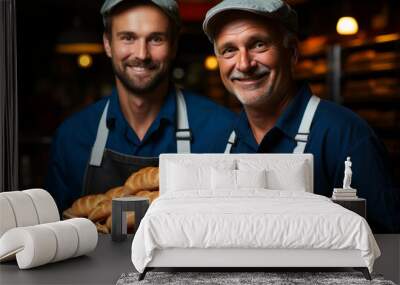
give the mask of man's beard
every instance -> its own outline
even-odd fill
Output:
[[[262,77],[266,75],[271,76],[271,69],[265,66],[258,64],[251,72],[247,73],[243,73],[235,69],[230,75],[229,79],[232,81],[235,80],[240,80],[253,78]],[[247,92],[245,91],[241,90],[231,91],[243,105],[256,105],[261,104],[268,100],[272,93],[273,88],[270,84],[263,94],[256,97],[250,98],[241,94],[241,92]],[[268,81],[268,78],[264,79]]]
[[[168,77],[169,67],[164,70],[160,70],[160,63],[149,60],[139,60],[135,59],[137,60],[126,61],[122,63],[122,70],[112,61],[112,66],[115,74],[125,88],[136,95],[143,95],[153,91]],[[130,77],[126,70],[130,67],[140,67],[145,68],[149,70],[156,70],[156,72],[152,74],[150,79],[146,80],[147,82],[140,81],[140,78],[134,78]]]

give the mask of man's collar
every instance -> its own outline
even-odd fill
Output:
[[[294,139],[297,133],[305,110],[309,100],[312,95],[311,91],[308,85],[303,82],[298,91],[294,97],[279,117],[275,125],[275,127],[279,129],[288,136]]]
[[[109,107],[107,117],[107,126],[113,125],[113,128],[116,128],[120,130],[125,130],[128,125],[128,123],[125,118],[123,114],[121,109],[117,90],[113,87],[112,93],[109,99]]]
[[[110,102],[107,117],[107,124],[109,125],[111,121],[117,129],[123,131],[123,132],[130,128],[130,127],[122,112],[119,99],[117,90],[114,88],[110,97]],[[176,90],[174,86],[175,85],[171,85],[166,96],[159,112],[155,120],[155,122],[158,126],[162,120],[165,120],[172,124],[176,125]]]
[[[242,110],[239,115],[236,122],[235,127],[235,132],[237,132],[237,137],[239,138],[249,146],[255,151],[257,151],[258,147],[258,145],[255,139],[249,123],[248,118],[246,112]]]
[[[177,115],[176,113],[177,109],[177,98],[176,89],[174,84],[170,84],[166,98],[165,98],[162,106],[156,120],[158,119],[161,120],[166,120],[170,123],[176,125]]]
[[[296,135],[306,107],[309,99],[312,95],[311,91],[307,84],[303,83],[296,94],[292,99],[279,117],[274,127],[282,131],[286,135],[294,139]],[[258,149],[258,145],[255,139],[250,126],[246,112],[242,110],[236,123],[235,130],[240,138],[250,146],[256,150]]]

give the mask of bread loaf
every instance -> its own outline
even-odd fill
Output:
[[[127,212],[127,229],[128,233],[129,233],[133,232],[135,224],[135,213],[133,212]],[[112,228],[112,215],[110,215],[107,219],[105,224],[110,232],[111,232]]]
[[[116,198],[124,196],[124,191],[123,193],[124,187],[122,186],[118,186],[120,187],[111,188],[113,189],[108,190],[105,194],[109,199]]]
[[[106,195],[102,194],[96,194],[98,195],[92,194],[94,195],[88,195],[80,198],[75,201],[72,205],[70,214],[71,214],[77,217],[88,217],[89,213],[101,202],[109,199]]]
[[[96,223],[95,224],[98,232],[106,234],[109,234],[110,232],[110,231],[107,226],[98,222]]]
[[[125,185],[124,192],[124,196],[130,195],[134,195],[138,192],[142,190],[153,190],[158,189],[159,185],[159,171],[158,167],[146,167],[134,173],[126,180]]]
[[[158,197],[159,193],[158,189],[159,185],[159,171],[158,167],[146,167],[134,173],[128,178],[123,186],[116,187],[109,190],[105,194],[88,195],[80,198],[75,201],[70,208],[63,212],[63,218],[87,217],[95,223],[98,231],[102,233],[111,233],[112,211],[112,198],[122,197],[132,195],[150,198],[150,203]],[[135,222],[135,216],[133,212],[127,212],[128,233],[133,231]]]
[[[104,221],[108,218],[107,217],[111,215],[112,209],[112,201],[110,200],[105,200],[100,203],[89,213],[88,217],[91,221],[96,222],[100,221]]]
[[[140,191],[136,193],[135,196],[145,197],[149,198],[149,202],[152,203],[157,197],[158,199],[159,193],[159,191]]]
[[[62,215],[63,219],[69,219],[76,218],[78,217],[74,215],[71,208],[66,209],[65,211],[63,211]]]

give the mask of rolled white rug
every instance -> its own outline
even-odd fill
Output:
[[[56,254],[57,244],[54,233],[49,229],[40,225],[14,228],[5,233],[0,240],[0,261],[7,260],[12,260],[16,255],[17,262],[20,269],[26,269],[42,265],[50,262]]]
[[[45,190],[37,188],[38,189],[30,189],[22,191],[29,195],[33,202],[37,212],[39,220],[39,224],[55,222],[60,220],[58,209],[54,200],[52,196]]]
[[[46,190],[40,189],[27,189],[29,190],[20,191],[0,192],[0,237],[8,230],[17,227],[21,227],[53,222],[61,220],[60,218],[56,204],[53,198]]]
[[[23,227],[35,225],[39,224],[39,219],[33,201],[28,194],[21,191],[12,191],[10,192],[4,192],[0,193],[0,195],[8,200],[12,209],[13,213],[15,217],[16,225],[18,227]]]
[[[67,259],[75,255],[78,248],[78,240],[79,242],[78,234],[75,230],[71,228],[71,224],[63,222],[55,222],[53,223],[43,224],[43,226],[48,228],[52,231],[56,238],[57,247],[56,248],[56,252],[51,262],[56,262],[62,260]]]
[[[6,232],[11,229],[16,227],[17,226],[15,216],[13,210],[9,201],[6,197],[0,195],[0,237]]]
[[[55,262],[82,255],[94,250],[97,244],[98,238],[96,227],[90,220],[83,218],[70,219],[70,220],[32,226],[26,227],[18,227],[7,231],[0,239],[0,262],[16,257],[18,265],[20,269],[27,269],[43,265],[51,262]]]
[[[98,241],[98,233],[95,224],[88,219],[84,218],[76,218],[72,219],[68,219],[63,222],[69,223],[73,226],[76,231],[78,235],[78,246],[75,253],[72,257],[76,257],[82,255],[95,249]]]

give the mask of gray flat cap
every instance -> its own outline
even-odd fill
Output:
[[[214,32],[213,22],[214,23],[216,18],[224,12],[235,10],[244,11],[275,19],[283,24],[288,29],[297,33],[298,26],[297,19],[297,14],[288,4],[281,0],[224,0],[209,10],[206,15],[202,28],[212,43],[213,40]]]
[[[175,0],[156,0],[140,1],[130,0],[132,3],[137,2],[139,3],[137,4],[149,2],[152,3],[157,6],[163,11],[172,19],[178,28],[180,27],[181,23],[178,4]],[[124,1],[129,1],[127,0],[105,0],[100,12],[103,16],[103,22],[106,15],[110,13],[113,8],[119,4]]]

